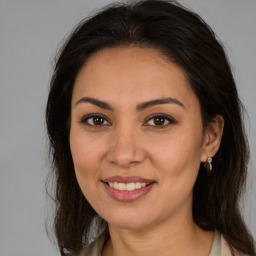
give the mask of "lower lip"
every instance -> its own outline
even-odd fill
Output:
[[[107,192],[112,198],[121,202],[131,202],[136,200],[142,197],[148,193],[149,193],[155,184],[155,183],[150,184],[142,188],[131,191],[122,191],[112,188],[107,184],[103,182],[103,186],[104,185]]]

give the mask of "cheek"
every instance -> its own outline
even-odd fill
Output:
[[[196,170],[196,172],[200,163],[201,149],[200,144],[201,138],[200,134],[193,134],[193,136],[187,133],[179,132],[179,134],[174,134],[168,138],[156,144],[152,148],[151,152],[152,160],[155,165],[159,166],[162,171],[169,172],[173,174],[178,174],[185,169]]]
[[[189,138],[189,136],[176,136],[171,139],[154,148],[154,151],[151,151],[153,157],[154,165],[158,170],[158,175],[159,183],[161,188],[162,194],[167,195],[166,199],[159,203],[163,209],[167,204],[168,206],[169,212],[176,208],[189,198],[191,198],[192,193],[193,189],[197,176],[200,164],[200,140],[196,139]]]
[[[98,150],[102,148],[98,145],[97,141],[84,135],[84,133],[79,133],[71,130],[70,137],[70,147],[74,165],[75,173],[78,183],[82,192],[91,205],[95,208],[95,198],[98,198],[99,189],[98,189],[100,178],[99,174],[101,159],[102,154],[100,150]]]
[[[70,147],[74,165],[76,175],[79,183],[86,183],[93,179],[97,178],[97,172],[100,168],[101,161],[103,154],[101,145],[100,141],[89,136],[85,136],[85,133],[75,128],[71,128],[70,135]]]

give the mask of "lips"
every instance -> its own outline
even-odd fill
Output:
[[[143,177],[133,176],[126,177],[118,176],[113,176],[102,180],[102,181],[107,193],[114,199],[123,202],[129,202],[134,201],[142,197],[148,193],[153,187],[156,183],[154,180],[142,178]]]

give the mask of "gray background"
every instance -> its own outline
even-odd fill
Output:
[[[45,224],[50,207],[46,199],[44,184],[49,167],[47,159],[47,146],[44,118],[44,111],[49,81],[52,70],[51,63],[57,47],[63,39],[79,21],[94,9],[112,1],[104,0],[0,0],[0,256],[28,256],[59,255],[56,249],[49,240],[45,231]],[[256,175],[255,171],[256,161],[256,119],[255,110],[256,88],[255,82],[256,54],[256,0],[182,0],[181,3],[199,13],[212,27],[224,44],[232,64],[240,95],[249,115],[246,119],[246,123],[251,149],[251,158],[249,180],[247,191],[242,201],[242,206],[246,221],[255,238],[256,236]]]

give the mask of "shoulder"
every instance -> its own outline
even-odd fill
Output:
[[[247,255],[239,253],[236,249],[233,248],[234,254],[235,255],[232,255],[231,249],[224,237],[225,236],[221,235],[221,256],[243,256],[247,256]]]
[[[98,238],[97,240],[92,243],[86,247],[77,254],[75,255],[71,255],[74,256],[99,256],[101,255],[101,251],[103,247],[99,242]]]

